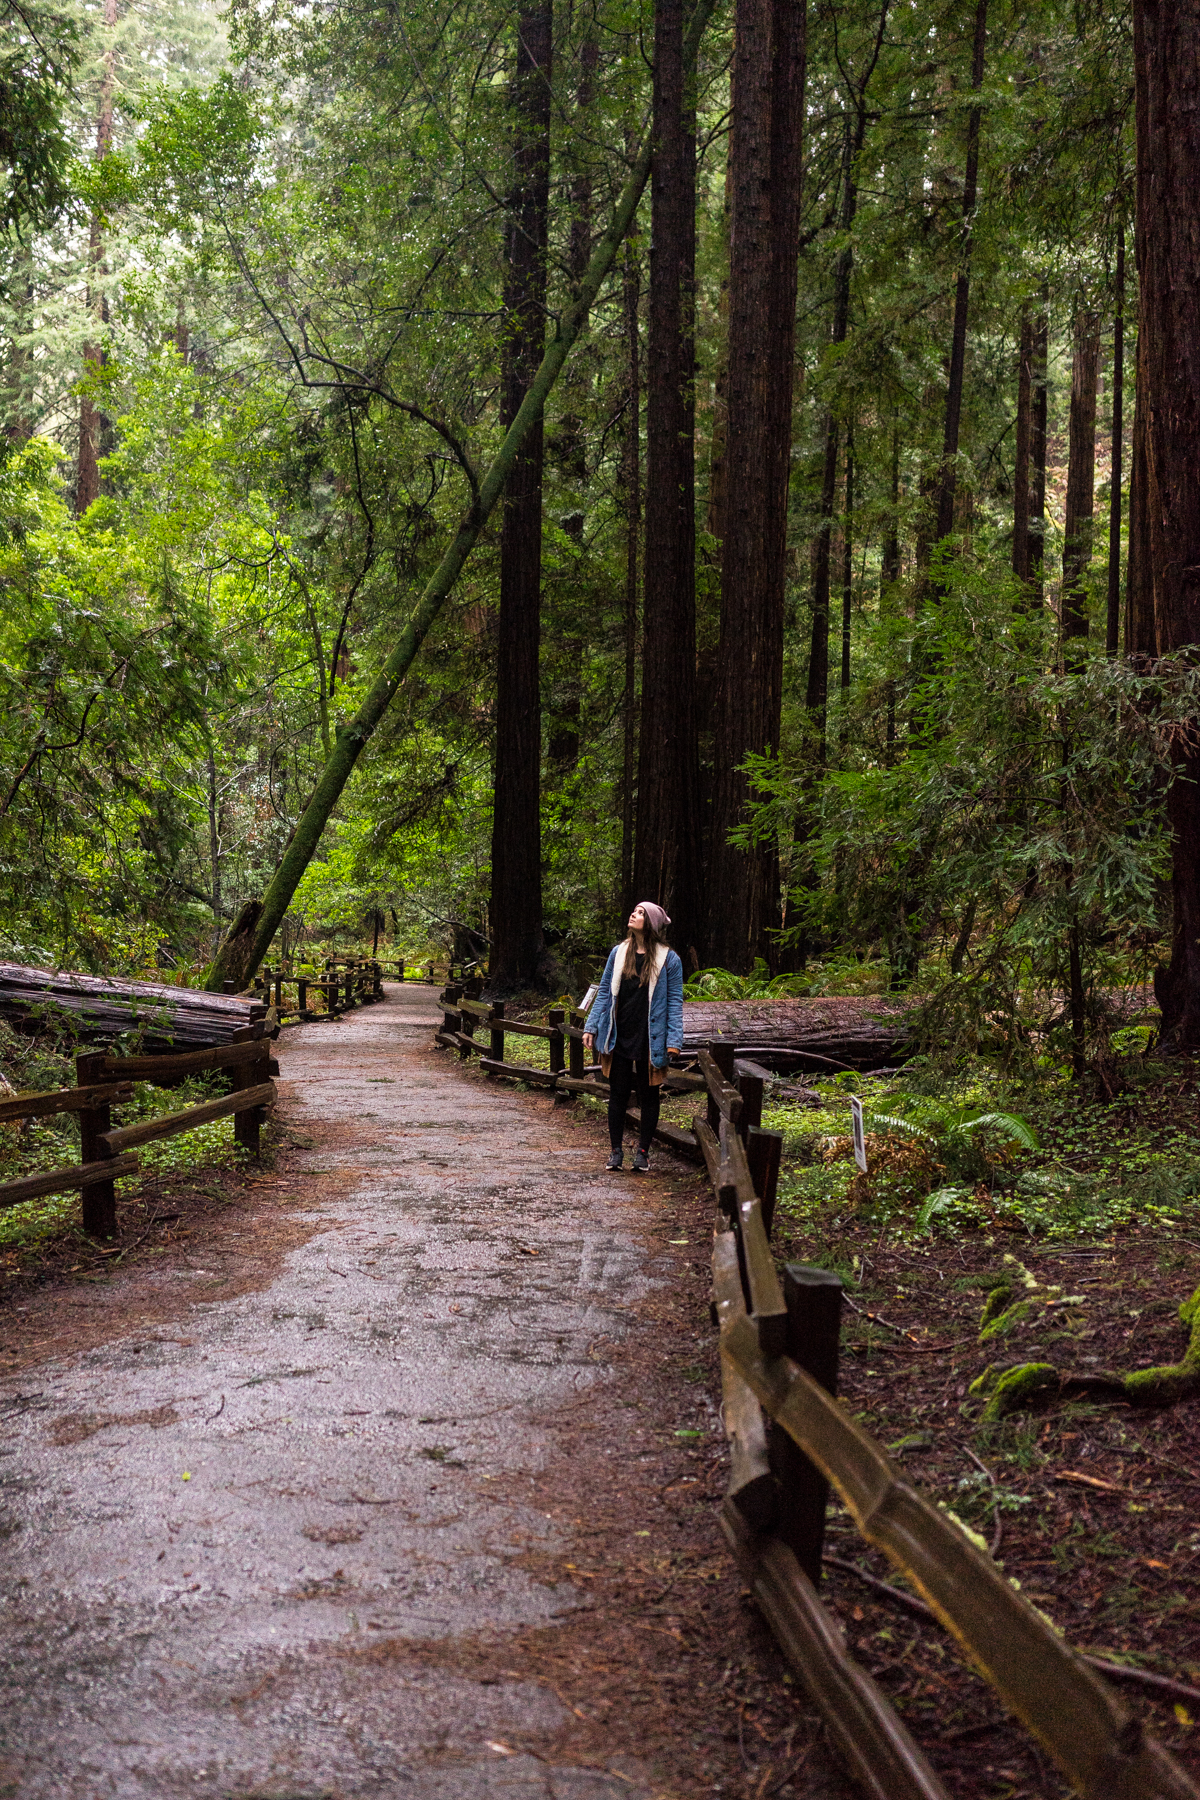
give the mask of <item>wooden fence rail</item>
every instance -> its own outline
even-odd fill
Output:
[[[115,1182],[139,1169],[138,1158],[129,1153],[134,1146],[190,1131],[208,1122],[233,1115],[236,1141],[251,1154],[258,1155],[260,1127],[266,1108],[277,1096],[271,1076],[279,1072],[261,1023],[251,1026],[244,1040],[216,1048],[171,1055],[120,1057],[94,1051],[76,1058],[76,1088],[19,1095],[0,1101],[0,1122],[76,1110],[80,1116],[81,1163],[0,1183],[0,1210],[50,1193],[81,1189],[83,1227],[91,1236],[112,1237],[116,1227]],[[134,1079],[173,1085],[193,1074],[214,1069],[229,1069],[235,1087],[231,1094],[152,1119],[113,1128],[110,1109],[131,1099]]]
[[[730,1445],[730,1479],[721,1519],[726,1538],[773,1631],[823,1716],[852,1773],[875,1800],[947,1800],[946,1790],[879,1687],[849,1656],[837,1626],[819,1599],[828,1490],[835,1489],[866,1540],[886,1553],[1012,1712],[1027,1726],[1084,1800],[1200,1800],[1200,1790],[1108,1683],[1103,1664],[1072,1649],[953,1520],[903,1480],[883,1448],[836,1401],[842,1286],[836,1274],[800,1265],[777,1268],[769,1242],[783,1139],[761,1128],[762,1077],[738,1064],[731,1044],[711,1044],[697,1053],[699,1076],[673,1072],[666,1083],[704,1092],[707,1110],[694,1116],[691,1134],[670,1126],[659,1138],[705,1162],[717,1203],[713,1258],[713,1308],[721,1342],[723,1418]],[[485,1023],[490,1034],[488,1073],[553,1085],[564,1098],[607,1092],[598,1070],[585,1068],[579,1015],[569,1026],[528,1027],[505,1019],[503,1007],[465,1001],[452,986],[443,995],[444,1019],[434,1041],[467,1055],[482,1052],[475,1025]],[[570,1072],[535,1070],[503,1060],[503,1035],[549,1035],[568,1041]]]

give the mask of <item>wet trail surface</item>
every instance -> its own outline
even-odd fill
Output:
[[[604,1432],[587,1437],[584,1468],[570,1426],[615,1379],[613,1359],[635,1309],[671,1279],[674,1261],[639,1233],[652,1185],[602,1173],[595,1132],[566,1131],[547,1106],[465,1077],[429,1050],[434,991],[389,985],[385,1004],[283,1036],[280,1118],[305,1147],[291,1167],[319,1193],[306,1240],[290,1248],[258,1291],[191,1304],[180,1323],[129,1331],[0,1383],[0,1547],[6,1612],[0,1693],[0,1792],[25,1798],[194,1795],[291,1800],[362,1796],[600,1800],[675,1791],[634,1756],[590,1756],[586,1767],[512,1746],[536,1737],[550,1744],[573,1710],[546,1681],[449,1654],[456,1641],[578,1621],[587,1585],[554,1576],[582,1523],[577,1495],[564,1509],[549,1504],[543,1478],[550,1463],[571,1461],[578,1485],[619,1501],[627,1472]],[[395,1652],[405,1643],[448,1647],[441,1664]]]

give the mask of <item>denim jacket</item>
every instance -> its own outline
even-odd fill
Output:
[[[679,956],[661,943],[656,950],[656,965],[649,979],[649,1044],[651,1064],[656,1068],[666,1068],[669,1048],[681,1049],[683,1041],[682,988],[682,966]],[[611,949],[596,998],[586,1020],[585,1031],[594,1035],[598,1052],[603,1058],[611,1055],[616,1042],[617,1020],[617,997],[620,987],[626,939]]]

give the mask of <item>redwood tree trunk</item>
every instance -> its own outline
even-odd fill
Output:
[[[103,441],[110,423],[96,407],[91,395],[85,393],[80,400],[79,440],[76,476],[75,511],[81,516],[100,494],[98,460],[106,447]],[[94,155],[95,162],[103,161],[111,147],[114,116],[115,72],[114,53],[111,42],[104,56]],[[89,239],[89,283],[86,301],[88,310],[102,325],[108,322],[107,300],[102,292],[93,292],[93,283],[104,271],[104,248],[100,217],[94,214],[90,222]],[[84,375],[90,377],[98,372],[105,360],[103,346],[89,341],[83,349]],[[104,26],[111,32],[118,18],[117,0],[104,0]]]
[[[1116,657],[1119,653],[1121,537],[1123,458],[1124,331],[1125,279],[1125,230],[1123,222],[1118,226],[1113,343],[1109,539],[1106,627],[1106,655]]]
[[[696,165],[693,72],[683,66],[683,0],[655,0],[654,135],[648,338],[646,523],[643,589],[643,641],[634,886],[637,897],[664,904],[673,921],[671,936],[687,964],[690,950],[701,942],[698,777],[695,654],[694,393],[693,389]]]
[[[738,0],[735,22],[734,101],[731,144],[730,277],[726,535],[723,549],[720,669],[715,747],[711,898],[712,952],[718,964],[740,971],[773,946],[765,934],[779,922],[778,859],[770,845],[748,851],[730,845],[729,834],[743,819],[749,784],[737,768],[749,752],[773,752],[778,748],[782,693],[787,504],[790,467],[794,327],[796,302],[806,24],[803,0]]]
[[[1144,463],[1150,587],[1157,654],[1164,657],[1200,641],[1200,142],[1195,123],[1200,111],[1200,11],[1193,0],[1134,0],[1137,149],[1136,255],[1139,296],[1139,353],[1144,385]],[[1176,740],[1175,778],[1167,795],[1173,854],[1173,930],[1170,964],[1156,973],[1155,988],[1161,1010],[1163,1040],[1179,1049],[1200,1050],[1200,752]]]
[[[1015,434],[1012,568],[1019,581],[1026,584],[1029,579],[1030,455],[1032,426],[1034,329],[1030,310],[1027,303],[1021,309],[1018,357],[1018,392]]]
[[[1048,315],[1042,310],[1035,321],[1032,375],[1034,391],[1031,436],[1031,458],[1032,468],[1028,557],[1031,598],[1038,608],[1042,605],[1045,532],[1046,465],[1048,434]],[[1043,308],[1047,291],[1043,286]]]
[[[545,956],[542,922],[540,827],[541,719],[539,684],[543,432],[540,418],[517,456],[505,493],[501,543],[500,607],[497,652],[496,735],[492,856],[490,989],[501,992],[536,986],[543,977]],[[516,68],[512,94],[514,118],[514,180],[507,223],[501,409],[502,427],[510,426],[541,359],[544,335],[550,132],[552,12],[548,3],[519,17]]]
[[[1080,307],[1075,316],[1069,427],[1069,459],[1065,510],[1061,602],[1061,625],[1065,663],[1068,668],[1079,661],[1073,645],[1088,636],[1087,597],[1084,577],[1092,556],[1094,520],[1094,473],[1100,337],[1098,315]]]
[[[959,271],[956,283],[954,315],[944,421],[943,454],[939,481],[936,535],[939,542],[953,532],[969,301],[971,244],[977,196],[979,149],[982,113],[978,104],[969,113],[963,197],[963,228]],[[971,87],[975,93],[983,86],[988,0],[977,0],[975,23]]]
[[[628,396],[622,460],[622,482],[626,529],[623,627],[624,631],[624,653],[621,889],[623,916],[627,916],[635,903],[633,888],[634,817],[637,708],[636,673],[641,476],[640,422],[641,400],[640,357],[640,284],[636,249],[631,242],[625,246],[623,293],[628,362]]]

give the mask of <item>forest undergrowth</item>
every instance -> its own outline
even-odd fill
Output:
[[[897,1457],[903,1473],[988,1547],[1011,1579],[1078,1649],[1151,1679],[1123,1683],[1120,1691],[1192,1772],[1200,1772],[1200,1634],[1192,1598],[1199,1548],[1200,1429],[1195,1404],[1135,1405],[1112,1390],[1037,1385],[998,1409],[992,1372],[1041,1364],[1082,1378],[1180,1366],[1193,1332],[1179,1312],[1193,1296],[1200,1270],[1200,1138],[1196,1065],[1143,1054],[1148,1032],[1118,1038],[1105,1074],[1114,1097],[1056,1067],[1012,1082],[981,1061],[962,1065],[953,1076],[920,1062],[892,1075],[772,1083],[762,1122],[785,1135],[774,1243],[778,1259],[835,1268],[846,1282],[839,1391],[858,1419]],[[836,1504],[830,1512],[825,1593],[858,1660],[873,1673],[926,1750],[951,1794],[1000,1800],[1066,1794],[1061,1778],[960,1657],[938,1625],[911,1610],[912,1593]],[[604,1107],[585,1097],[563,1116],[564,1129],[587,1129],[604,1154]],[[858,1092],[867,1112],[867,1176],[853,1162],[850,1095]],[[711,1196],[699,1179],[685,1229],[703,1234]],[[697,1108],[694,1094],[667,1097],[663,1117],[685,1125]],[[682,1177],[682,1166],[655,1152],[653,1169]],[[538,1058],[544,1045],[523,1038],[520,1057]]]

